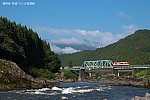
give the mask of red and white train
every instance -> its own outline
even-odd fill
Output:
[[[130,65],[129,62],[115,62],[114,61],[113,66],[126,66]]]

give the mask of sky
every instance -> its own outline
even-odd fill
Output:
[[[149,29],[150,23],[150,0],[0,0],[0,16],[6,17],[12,21],[14,21],[19,24],[25,25],[29,28],[31,28],[44,40],[45,40],[51,44],[51,49],[56,53],[62,54],[65,53],[71,53],[78,52],[84,50],[94,50],[97,48],[104,47],[108,45],[118,41],[120,39],[132,34],[137,30],[142,29]]]

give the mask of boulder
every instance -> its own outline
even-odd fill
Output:
[[[145,97],[136,96],[131,99],[132,100],[150,100],[150,94],[148,92],[147,94],[146,92]]]
[[[57,82],[52,82],[48,80],[46,80],[36,79],[26,73],[21,69],[20,69],[16,63],[2,59],[0,59],[0,90],[18,89],[23,88],[36,88],[51,87],[55,85],[56,83]]]

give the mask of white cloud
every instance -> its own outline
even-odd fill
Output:
[[[112,33],[110,32],[101,32],[98,30],[93,30],[95,31],[87,30],[75,29],[69,30],[71,29],[58,29],[43,27],[37,27],[33,29],[39,33],[53,34],[54,36],[58,37],[58,34],[60,38],[56,40],[51,40],[55,43],[68,44],[87,44],[84,40],[87,40],[93,42],[91,43],[93,46],[94,41],[93,43],[94,40],[96,44],[97,42],[97,41],[104,46],[104,45],[109,44],[110,40],[111,42],[113,38],[112,37]],[[88,43],[89,46],[89,41]],[[94,46],[96,46],[95,44]]]
[[[94,37],[98,35],[99,33],[99,31],[98,30],[94,31],[90,31],[78,29],[73,30],[75,31],[75,33],[85,36],[89,36],[87,35],[91,36],[95,36]]]
[[[63,53],[72,53],[79,52],[81,50],[77,50],[71,47],[66,47],[62,49]]]
[[[128,26],[123,26],[124,31],[128,34],[133,34],[135,31],[139,29],[137,26],[133,25],[126,25]]]
[[[102,32],[98,30],[92,30],[74,29],[59,29],[43,27],[38,27],[33,29],[35,30],[33,31],[37,31],[39,33],[45,33],[45,34],[40,34],[44,36],[46,33],[46,39],[47,37],[53,45],[52,47],[51,47],[53,51],[63,53],[70,53],[77,52],[83,49],[84,48],[76,48],[84,45],[86,47],[91,47],[95,48],[99,47],[103,47],[109,44],[113,43],[117,41],[127,35],[123,34],[114,34],[110,32]],[[128,25],[130,26],[124,26],[124,29],[129,32],[134,31],[132,30],[137,28],[136,27],[132,25]],[[58,47],[58,45],[65,45],[68,47],[64,47],[62,48]],[[77,46],[72,46],[74,45],[79,45]],[[48,36],[49,34],[49,38]],[[54,38],[51,38],[52,37]]]
[[[61,53],[59,54],[63,53],[61,48],[55,45],[51,45],[51,50],[55,52],[56,53]]]
[[[58,40],[54,40],[50,41],[53,42],[55,44],[68,44],[66,45],[71,44],[73,45],[75,44],[79,45],[84,43],[78,39],[74,37],[70,38],[67,38],[69,39],[63,38]]]
[[[55,45],[51,45],[52,51],[54,51],[56,53],[63,53],[61,54],[67,53],[65,54],[78,52],[81,50],[77,50],[71,47],[69,47],[61,48]]]
[[[68,45],[84,45],[93,47],[97,47],[98,46],[98,42],[90,41],[83,39],[84,38],[78,39],[74,37],[70,38],[64,38],[57,40],[52,40],[51,42],[56,45],[58,44],[62,44],[63,46],[63,44]]]
[[[58,29],[54,28],[42,27],[34,27],[33,29],[36,31],[42,33],[40,32],[45,33],[50,34],[48,33],[53,34],[57,35],[55,34],[59,35],[66,34],[64,35],[72,34],[70,35],[75,35],[90,36],[94,36],[94,37],[98,35],[100,32],[99,30],[89,31],[89,30],[75,29],[70,30],[72,29]]]

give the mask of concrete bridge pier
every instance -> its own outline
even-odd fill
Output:
[[[117,75],[118,77],[119,75],[119,73],[117,69],[113,69],[113,74]]]
[[[85,69],[80,69],[79,72],[79,79],[77,80],[81,81],[84,81],[85,79]]]
[[[89,77],[92,77],[92,73],[89,73]]]
[[[133,76],[135,73],[135,69],[134,68],[132,69],[113,69],[113,74],[116,74],[114,75],[120,76],[120,72],[128,72],[129,73],[130,72]]]
[[[132,71],[132,75],[136,74],[135,73],[135,69],[133,67]]]

